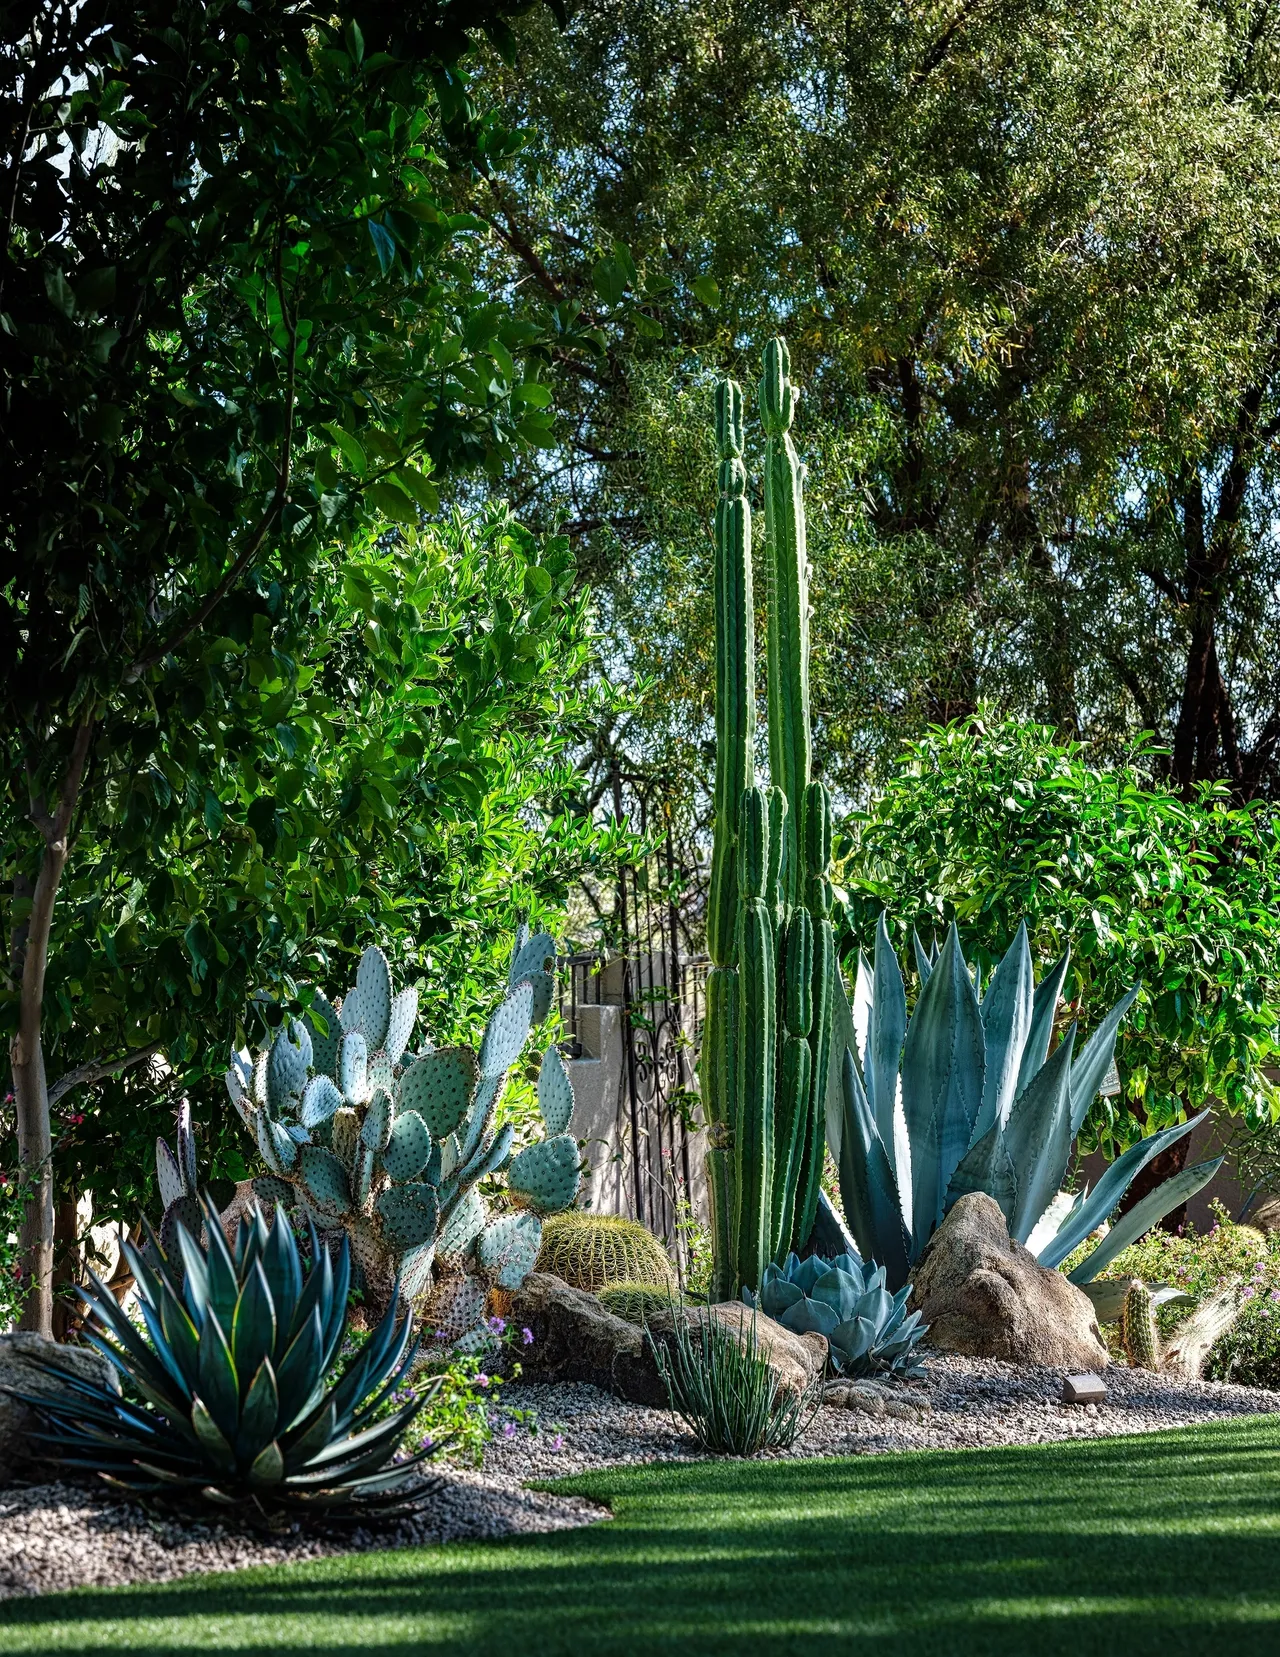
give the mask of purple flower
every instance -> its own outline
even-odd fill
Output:
[[[505,1320],[499,1316],[495,1316],[486,1320],[489,1328],[494,1335],[500,1335],[505,1331],[506,1325]]]
[[[532,1330],[525,1326],[522,1330],[522,1342],[525,1346],[533,1344],[534,1338]]]
[[[562,1434],[556,1433],[551,1442],[551,1451],[556,1452],[562,1450],[564,1441]]]
[[[503,1428],[503,1437],[509,1440],[515,1438],[517,1429],[514,1422],[508,1421]]]
[[[1280,1302],[1280,1289],[1273,1289],[1271,1292],[1269,1297],[1272,1302]]]
[[[487,1388],[490,1383],[490,1377],[485,1373],[481,1372],[476,1375],[475,1380],[476,1385],[482,1388]]]

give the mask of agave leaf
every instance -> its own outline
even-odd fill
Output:
[[[877,1130],[851,1052],[846,1047],[841,1060],[843,1107],[838,1149],[834,1145],[846,1218],[864,1257],[877,1259],[896,1286],[906,1279],[908,1268],[908,1239],[903,1226],[893,1170]]]
[[[273,1358],[278,1357],[287,1340],[302,1287],[301,1262],[286,1219],[278,1208],[275,1213],[268,1243],[261,1256],[261,1263],[274,1310],[277,1328]]]
[[[915,1235],[928,1237],[941,1221],[948,1186],[970,1143],[982,1101],[984,1081],[983,1037],[977,996],[963,957],[957,931],[953,923],[936,964],[918,999],[907,1032],[902,1061],[902,1094],[912,1154],[912,1207]]]
[[[1053,1054],[1015,1102],[1002,1138],[1012,1164],[1015,1184],[1014,1210],[1010,1220],[1010,1235],[1023,1244],[1061,1186],[1068,1167],[1073,1140],[1070,1079],[1076,1029],[1074,1022]]]
[[[212,1418],[228,1442],[233,1442],[238,1427],[239,1409],[239,1383],[231,1352],[219,1322],[210,1317],[201,1332],[199,1391]]]
[[[279,1411],[279,1399],[276,1379],[269,1358],[264,1357],[250,1385],[241,1410],[240,1424],[235,1445],[238,1460],[254,1460],[262,1449],[275,1438]]]
[[[985,1048],[985,1072],[982,1104],[971,1142],[976,1142],[996,1123],[1004,1127],[1016,1099],[1022,1056],[1031,1028],[1034,993],[1032,965],[1025,920],[990,980],[980,1008]]]
[[[1107,1218],[1119,1203],[1132,1180],[1153,1157],[1193,1130],[1209,1114],[1206,1109],[1188,1121],[1157,1132],[1131,1147],[1111,1164],[1083,1203],[1069,1217],[1052,1241],[1037,1257],[1039,1263],[1050,1268],[1056,1267]]]
[[[863,1070],[867,1095],[882,1143],[893,1160],[895,1134],[894,1119],[898,1093],[899,1072],[907,1026],[907,1010],[905,988],[900,967],[888,935],[884,913],[878,921],[875,944],[871,1018],[864,1051]]]
[[[932,949],[926,953],[919,940],[918,935],[913,928],[912,937],[913,955],[922,990],[928,981],[933,969]]]
[[[1121,999],[1094,1032],[1073,1067],[1071,1079],[1073,1136],[1079,1132],[1090,1107],[1114,1061],[1115,1042],[1119,1024],[1138,994],[1141,984],[1135,984]]]
[[[1070,959],[1069,947],[1036,988],[1033,1001],[1031,1028],[1024,1048],[1017,1084],[1017,1093],[1021,1093],[1046,1061],[1052,1036],[1055,1015]]]
[[[261,1259],[256,1259],[248,1273],[233,1315],[231,1330],[231,1348],[235,1369],[244,1385],[255,1375],[261,1363],[275,1348],[276,1328],[275,1309]]]
[[[874,1005],[874,988],[871,968],[863,951],[858,949],[853,993],[850,1003],[850,1012],[852,1020],[852,1035],[848,1044],[865,1079],[865,1061]]]
[[[323,1344],[323,1331],[319,1309],[313,1306],[308,1317],[284,1353],[278,1366],[277,1385],[279,1400],[280,1425],[287,1430],[314,1405],[318,1389],[322,1387],[324,1374],[319,1362]]]
[[[1220,1169],[1225,1158],[1219,1157],[1193,1165],[1172,1176],[1144,1197],[1114,1224],[1092,1253],[1069,1274],[1070,1280],[1078,1284],[1088,1283],[1126,1248],[1149,1230],[1165,1215],[1203,1187]]]
[[[215,1421],[201,1398],[197,1396],[193,1401],[191,1416],[192,1424],[201,1446],[216,1466],[229,1474],[235,1470],[236,1458],[230,1443]]]
[[[249,1482],[260,1488],[269,1488],[278,1484],[284,1479],[284,1467],[282,1453],[278,1444],[274,1441],[263,1449],[253,1462],[249,1470]]]

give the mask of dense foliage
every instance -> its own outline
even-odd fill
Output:
[[[210,996],[218,981],[219,855],[246,880],[251,910],[280,885],[274,861],[292,865],[305,810],[305,738],[332,745],[323,705],[310,732],[287,717],[321,666],[301,663],[321,605],[332,628],[332,547],[366,544],[390,522],[409,534],[449,473],[503,464],[546,440],[548,394],[538,375],[551,341],[575,345],[557,317],[515,321],[476,280],[473,218],[449,211],[447,167],[498,167],[520,139],[473,103],[463,63],[470,29],[487,27],[507,47],[513,4],[441,5],[408,17],[373,4],[319,12],[301,1],[248,11],[236,4],[19,3],[0,12],[0,93],[7,142],[0,348],[6,414],[0,455],[7,480],[0,643],[10,964],[4,999],[24,1164],[47,1169],[51,1145],[41,1024],[51,929],[60,877],[87,850],[126,958],[142,933],[135,857],[157,834],[178,841],[177,870],[151,870],[144,881],[171,928],[159,982]],[[391,819],[397,710],[333,755],[337,816]],[[430,623],[436,574],[407,566],[350,587],[350,614],[368,624],[371,654],[400,663],[402,624],[419,607]],[[552,598],[531,631],[547,623],[557,574],[535,555],[495,606],[494,645],[506,677],[527,685],[540,650],[518,651],[506,606]],[[483,817],[475,744],[446,730],[458,707],[418,758],[435,760],[445,819],[462,804]],[[107,990],[94,1010],[96,961],[79,959],[55,970],[92,1019],[137,1024],[138,1011]],[[39,1322],[46,1318],[52,1190],[46,1173],[28,1223]],[[135,1047],[68,1055],[100,1076],[168,1039],[185,1063],[202,1032],[168,1028]],[[319,683],[341,730],[359,696],[336,654]],[[462,637],[456,667],[477,693],[495,664]],[[260,928],[272,948],[288,929],[270,902]],[[423,629],[410,654],[425,668],[439,640]],[[188,886],[182,861],[223,840]],[[304,756],[278,794],[258,783],[297,758]],[[256,841],[271,863],[245,868],[244,850]],[[238,938],[252,949],[257,915]]]
[[[486,66],[505,110],[532,134],[506,179],[469,179],[461,202],[491,223],[493,279],[538,303],[549,296],[603,330],[610,351],[588,369],[558,363],[554,463],[519,480],[531,510],[565,511],[619,626],[614,671],[654,671],[663,685],[645,720],[608,733],[631,760],[684,782],[709,732],[711,453],[704,427],[716,370],[749,381],[759,344],[785,325],[807,400],[801,457],[812,462],[816,747],[830,778],[854,790],[926,722],[953,718],[986,699],[1122,751],[1138,729],[1157,732],[1179,782],[1226,777],[1243,795],[1275,789],[1280,737],[1276,644],[1277,296],[1279,16],[1257,0],[1000,0],[987,6],[791,0],[584,0],[563,32],[534,15],[519,27],[519,62]]]
[[[1186,801],[1153,776],[1159,756],[1140,745],[1124,765],[1104,770],[1079,744],[1058,742],[1047,727],[976,721],[936,730],[909,748],[874,804],[848,820],[839,853],[851,933],[868,945],[883,907],[904,924],[903,944],[914,926],[926,940],[954,919],[984,980],[1025,915],[1034,956],[1045,965],[1071,946],[1066,1009],[1088,1027],[1138,980],[1143,988],[1119,1035],[1117,1050],[1123,1093],[1095,1103],[1085,1133],[1113,1147],[1128,1143],[1141,1120],[1159,1127],[1214,1098],[1256,1120],[1269,1116],[1276,1097],[1266,1075],[1280,1037],[1280,839],[1266,809],[1233,806],[1222,787],[1205,785]]]
[[[92,1189],[99,1215],[132,1220],[150,1201],[151,1147],[182,1092],[194,1098],[205,1177],[243,1177],[245,1168],[222,1080],[229,1045],[259,1040],[308,982],[331,982],[372,933],[385,940],[402,969],[415,969],[432,1032],[443,1041],[472,1034],[505,967],[514,915],[554,910],[576,868],[601,850],[588,823],[574,814],[566,749],[588,709],[575,685],[587,648],[582,599],[571,597],[572,567],[563,541],[536,542],[500,513],[373,541],[317,563],[306,589],[291,593],[267,563],[225,617],[226,633],[204,639],[196,683],[175,672],[154,720],[136,725],[115,755],[102,756],[94,815],[86,815],[54,914],[46,1009],[47,1065],[67,1132],[59,1154],[59,1180]],[[91,1090],[62,1091],[64,1081],[154,1048],[165,1056],[167,1075],[131,1069]]]

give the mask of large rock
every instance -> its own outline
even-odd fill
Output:
[[[512,1300],[507,1320],[516,1328],[528,1327],[533,1336],[532,1344],[518,1348],[525,1379],[536,1381],[589,1382],[635,1403],[665,1407],[667,1398],[654,1355],[653,1342],[672,1339],[672,1316],[664,1313],[651,1320],[648,1332],[609,1313],[595,1296],[574,1288],[552,1274],[531,1272]],[[821,1335],[796,1335],[759,1313],[755,1321],[757,1349],[769,1360],[784,1390],[802,1391],[825,1366],[828,1345]],[[732,1304],[689,1308],[686,1315],[696,1324],[712,1319],[746,1340],[752,1327],[752,1314],[746,1307]]]
[[[9,1482],[17,1475],[32,1470],[41,1448],[30,1438],[38,1423],[32,1409],[5,1389],[41,1397],[56,1396],[65,1385],[36,1367],[39,1362],[54,1363],[87,1381],[105,1382],[118,1392],[118,1380],[113,1368],[94,1349],[60,1344],[34,1333],[21,1332],[0,1335],[0,1485]]]
[[[1086,1370],[1105,1366],[1109,1360],[1090,1299],[1058,1272],[1040,1266],[1025,1247],[1010,1238],[998,1203],[984,1192],[962,1196],[943,1221],[912,1272],[912,1303],[929,1327],[926,1341],[938,1350],[1025,1364]]]

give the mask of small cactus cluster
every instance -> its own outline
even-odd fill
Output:
[[[1154,1372],[1161,1369],[1161,1342],[1155,1316],[1155,1299],[1145,1283],[1136,1280],[1131,1284],[1124,1301],[1120,1323],[1121,1341],[1130,1366]]]
[[[624,1321],[644,1327],[654,1317],[683,1303],[670,1286],[662,1288],[646,1282],[619,1282],[611,1284],[599,1292],[597,1297],[604,1308]]]
[[[645,1285],[669,1294],[673,1278],[671,1263],[660,1241],[641,1225],[626,1218],[582,1212],[558,1214],[545,1225],[535,1268],[553,1275],[584,1292],[598,1293],[616,1284]]]
[[[364,950],[354,986],[336,1007],[317,992],[304,1019],[287,1020],[266,1050],[235,1053],[226,1081],[232,1099],[271,1173],[254,1184],[262,1200],[301,1206],[323,1229],[345,1231],[374,1303],[388,1301],[397,1280],[403,1295],[414,1300],[430,1289],[437,1260],[444,1263],[444,1280],[472,1272],[502,1287],[517,1287],[538,1258],[542,1216],[573,1204],[580,1178],[577,1143],[567,1133],[574,1100],[568,1074],[554,1045],[542,1060],[538,1094],[547,1135],[512,1158],[513,1128],[495,1128],[495,1113],[507,1074],[552,1003],[555,947],[549,935],[520,927],[503,1000],[487,1022],[478,1054],[466,1046],[407,1052],[418,1010],[415,987],[393,994],[387,960],[379,948]],[[478,1189],[480,1180],[505,1170],[512,1211],[491,1218]]]

